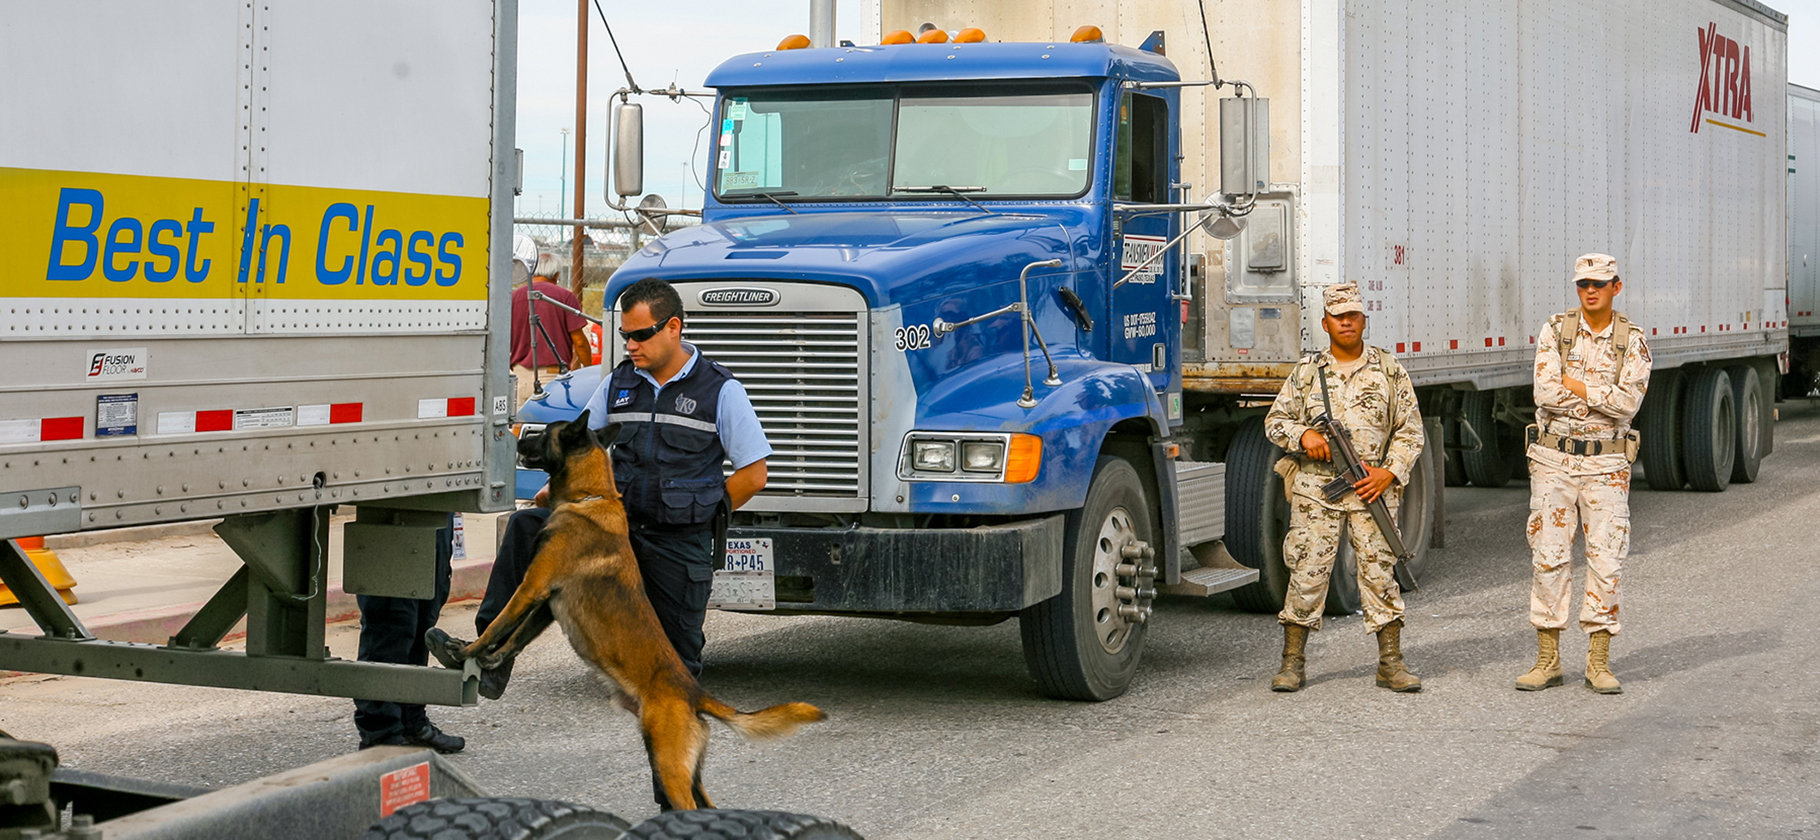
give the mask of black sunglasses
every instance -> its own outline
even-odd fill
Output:
[[[1581,289],[1603,289],[1608,285],[1615,281],[1605,280],[1601,280],[1582,279],[1575,282],[1576,286]]]
[[[667,326],[674,316],[671,318],[650,326],[629,332],[622,329],[616,331],[626,341],[642,343],[649,340],[656,334]]]

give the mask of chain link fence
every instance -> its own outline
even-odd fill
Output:
[[[604,290],[610,277],[633,253],[659,234],[699,223],[698,216],[666,215],[648,220],[630,221],[622,213],[609,217],[597,217],[584,220],[585,234],[578,295],[586,312],[599,318],[604,305]],[[575,289],[572,240],[576,220],[555,218],[515,217],[515,233],[530,236],[537,244],[540,253],[550,253],[562,267],[557,282],[566,288]]]

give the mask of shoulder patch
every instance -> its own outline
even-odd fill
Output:
[[[633,400],[632,391],[629,389],[621,389],[617,391],[612,407],[623,407],[630,404]]]

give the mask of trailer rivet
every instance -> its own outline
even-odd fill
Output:
[[[19,506],[23,509],[29,507],[29,501],[27,497],[23,495],[19,497]]]
[[[74,492],[70,494],[69,502],[75,503],[79,501],[79,492]]]
[[[117,498],[124,498],[124,491],[125,490],[121,489],[117,491]]]
[[[124,515],[122,511],[116,510],[116,519],[122,519]]]
[[[156,492],[159,495],[164,495],[166,488],[163,486],[157,487]]]
[[[951,502],[957,502],[961,499],[958,494],[951,495]]]

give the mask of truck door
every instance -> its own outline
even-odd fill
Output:
[[[1180,309],[1172,297],[1180,282],[1180,267],[1173,255],[1160,256],[1111,293],[1111,358],[1147,371],[1173,422],[1180,419]],[[1116,202],[1165,203],[1171,202],[1169,108],[1166,98],[1135,92],[1123,92],[1116,121],[1113,191]],[[1179,229],[1178,213],[1113,214],[1114,284],[1162,248]]]

